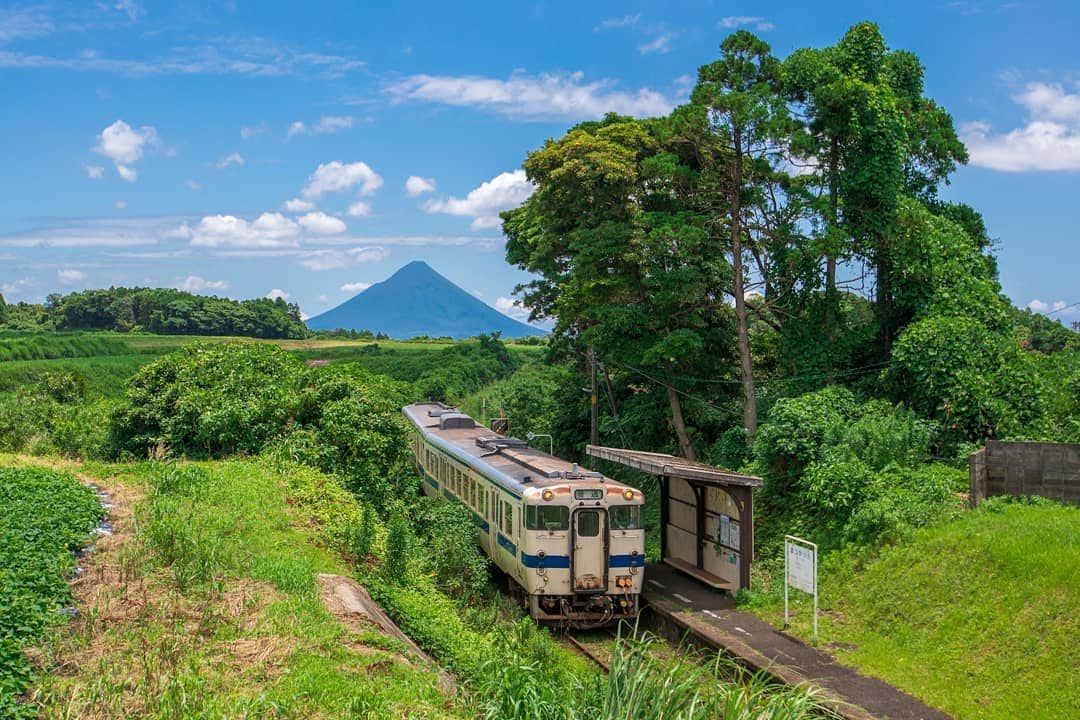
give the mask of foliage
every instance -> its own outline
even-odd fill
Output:
[[[197,295],[176,289],[133,288],[113,287],[108,289],[90,290],[63,295],[51,294],[46,305],[32,313],[31,308],[20,308],[15,326],[24,329],[93,330],[111,330],[120,332],[145,331],[163,334],[201,335],[223,335],[268,338],[301,338],[307,336],[307,329],[300,317],[299,307],[279,299],[262,298],[240,301],[216,297]],[[9,312],[8,324],[12,324],[14,313]]]
[[[509,421],[511,433],[522,436],[529,432],[551,434],[558,429],[557,417],[560,410],[558,394],[561,387],[572,384],[575,380],[572,367],[564,365],[548,365],[533,363],[524,366],[507,378],[493,382],[467,398],[462,404],[463,410],[487,425],[489,418],[506,417]],[[541,443],[538,447],[546,447]]]
[[[925,465],[936,436],[936,425],[921,419],[909,409],[877,400],[859,403],[851,391],[835,386],[776,403],[754,444],[757,468],[766,481],[759,497],[759,511],[769,517],[769,524],[759,533],[758,544],[765,556],[778,550],[781,532],[798,532],[818,542],[826,550],[848,543],[867,544],[895,541],[913,529],[937,522],[959,506],[955,493],[965,488],[965,472],[942,465]]]
[[[471,510],[461,502],[425,501],[427,513],[419,523],[414,519],[413,526],[419,525],[424,541],[420,555],[424,560],[437,587],[450,596],[465,602],[483,597],[488,582],[487,561],[477,548],[477,534],[476,523]],[[390,557],[388,546],[388,562]]]
[[[895,394],[908,400],[916,411],[939,421],[951,440],[957,441],[1020,435],[1039,420],[1043,411],[1044,389],[1032,357],[1022,349],[1013,334],[992,331],[976,319],[963,316],[931,316],[913,323],[902,333],[893,349],[893,368],[890,374]]]
[[[115,450],[143,457],[151,453],[168,453],[193,457],[219,457],[235,453],[256,454],[269,447],[277,457],[304,463],[344,477],[350,488],[381,509],[399,492],[398,469],[407,451],[400,409],[407,395],[399,384],[350,367],[308,368],[298,358],[273,345],[248,343],[195,344],[146,366],[133,378],[122,406],[112,415],[111,432]]]
[[[44,633],[64,617],[62,609],[70,603],[70,592],[66,577],[76,563],[72,554],[89,542],[90,532],[104,514],[95,493],[70,474],[41,469],[0,467],[0,567],[0,717],[27,718],[35,716],[30,708],[19,704],[16,699],[27,687],[34,674],[23,652],[24,648],[41,641]]]

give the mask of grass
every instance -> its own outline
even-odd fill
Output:
[[[25,690],[32,677],[32,668],[24,652],[25,648],[40,641],[43,635],[66,616],[60,611],[72,601],[67,576],[75,564],[73,552],[90,542],[90,532],[104,513],[95,493],[70,474],[45,469],[0,467],[0,717],[30,717],[27,708],[14,705],[12,700]]]
[[[822,609],[820,640],[844,663],[881,678],[960,719],[1067,718],[1080,716],[1080,659],[1075,650],[1080,633],[1080,508],[1045,502],[1031,504],[995,499],[951,522],[917,531],[901,542],[868,558],[852,552],[837,553],[823,563],[820,579]],[[782,623],[782,596],[754,597],[750,607],[776,624]],[[809,599],[792,590],[797,605],[793,632],[808,639],[811,613]]]
[[[103,465],[86,464],[84,471],[98,478],[118,496],[142,495],[126,528],[118,524],[118,535],[130,534],[126,541],[100,554],[86,574],[92,581],[82,598],[89,605],[69,633],[59,636],[46,650],[48,672],[30,697],[43,717],[217,718],[221,717],[356,718],[462,718],[456,702],[439,689],[436,673],[421,662],[405,660],[395,643],[374,632],[352,633],[322,606],[317,585],[317,573],[347,573],[348,569],[329,548],[317,522],[335,511],[315,500],[298,502],[290,490],[292,478],[264,462],[229,461],[212,463]],[[305,486],[320,480],[310,473],[298,481]],[[313,487],[298,496],[314,498]]]

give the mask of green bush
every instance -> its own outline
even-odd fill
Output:
[[[160,452],[185,457],[220,457],[236,453],[255,454],[265,450],[279,459],[300,462],[341,477],[352,491],[382,512],[390,501],[415,486],[415,479],[400,471],[409,451],[400,410],[409,396],[402,384],[346,366],[309,368],[295,356],[273,345],[250,343],[224,343],[212,345],[194,345],[149,364],[133,377],[123,404],[113,413],[110,425],[114,450],[140,457]]]

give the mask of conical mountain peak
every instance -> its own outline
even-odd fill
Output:
[[[344,329],[367,330],[397,338],[421,336],[465,338],[484,333],[500,332],[505,338],[544,334],[540,330],[503,315],[447,279],[422,260],[415,260],[401,267],[385,281],[373,285],[342,304],[307,321],[308,327],[318,330]]]

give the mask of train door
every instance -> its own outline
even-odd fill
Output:
[[[606,590],[607,580],[607,552],[606,548],[607,532],[607,514],[602,508],[590,509],[586,508],[575,511],[572,526],[573,555],[572,562],[572,581],[576,592],[602,592]]]

